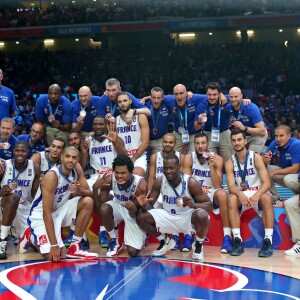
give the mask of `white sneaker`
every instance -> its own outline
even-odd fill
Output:
[[[107,252],[106,255],[108,257],[117,257],[119,252],[122,250],[123,246],[123,244],[119,244],[118,242],[118,238],[112,238],[108,246]]]
[[[152,252],[152,256],[161,256],[165,255],[166,252],[170,250],[176,246],[176,243],[174,239],[170,238],[166,235],[164,239],[160,241],[160,245],[159,246],[156,250]]]
[[[293,247],[288,250],[285,251],[285,255],[290,256],[300,256],[300,244],[296,243]]]
[[[98,258],[98,255],[99,254],[86,251],[80,249],[80,243],[78,242],[70,245],[66,254],[66,257],[69,258],[89,259],[94,259]]]
[[[204,258],[203,243],[201,243],[198,241],[196,241],[195,245],[195,249],[192,255],[192,259],[196,261],[203,260]]]

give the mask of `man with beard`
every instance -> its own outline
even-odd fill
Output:
[[[39,123],[34,123],[31,128],[30,133],[30,134],[19,135],[17,138],[19,141],[22,140],[26,141],[29,145],[29,151],[28,158],[31,158],[33,154],[44,151],[45,150],[45,146],[43,142],[42,138],[44,134],[44,128],[43,124]]]
[[[265,235],[262,248],[258,252],[258,257],[269,257],[273,254],[272,245],[272,241],[274,222],[274,213],[272,205],[272,198],[269,189],[271,185],[269,176],[261,156],[251,150],[246,149],[247,140],[244,132],[234,128],[231,133],[231,137],[232,145],[235,151],[230,160],[225,162],[225,166],[228,188],[230,194],[228,197],[228,215],[234,240],[231,256],[240,256],[244,251],[242,239],[240,231],[240,214],[239,209],[242,205],[242,212],[253,207],[260,215],[260,205],[262,210],[263,223],[265,230]]]
[[[148,121],[146,116],[142,114],[137,116],[133,115],[131,124],[127,124],[126,119],[127,114],[130,109],[132,101],[131,100],[127,93],[121,92],[117,98],[119,110],[121,111],[121,115],[116,118],[116,126],[118,135],[123,139],[128,155],[131,159],[134,164],[134,168],[133,173],[141,176],[145,176],[147,168],[146,150],[149,144],[149,128]]]
[[[248,145],[248,149],[261,154],[268,136],[266,128],[261,115],[259,109],[256,104],[252,103],[246,106],[243,103],[243,95],[240,88],[236,87],[230,88],[229,94],[230,102],[232,107],[231,112],[231,126],[245,132],[247,137]]]
[[[18,141],[15,145],[14,152],[13,150],[14,159],[5,160],[4,167],[4,174],[0,175],[1,181],[1,187],[0,194],[1,200],[2,218],[0,240],[0,259],[7,259],[7,239],[12,223],[14,223],[18,237],[23,233],[27,226],[27,218],[29,215],[31,204],[39,186],[40,168],[37,164],[27,159],[29,150],[28,145],[25,141]]]
[[[101,202],[103,203],[101,207],[101,219],[111,239],[108,248],[107,257],[116,257],[124,245],[119,244],[117,233],[114,229],[114,225],[124,221],[125,225],[124,230],[124,242],[127,247],[127,253],[132,257],[136,257],[143,247],[146,235],[136,223],[136,218],[139,208],[139,204],[138,200],[140,196],[146,197],[147,191],[147,183],[145,179],[140,176],[133,174],[134,165],[132,161],[128,156],[120,155],[115,158],[113,162],[114,174],[105,174],[103,178],[103,183],[100,188],[100,193],[99,197]],[[112,190],[114,194],[113,200],[110,200],[110,190]]]
[[[49,87],[48,91],[48,95],[40,96],[37,100],[35,108],[37,121],[43,123],[41,124],[46,124],[46,137],[47,145],[51,145],[52,142],[55,137],[60,137],[67,141],[67,135],[71,128],[72,116],[72,107],[70,101],[65,97],[61,95],[61,88],[58,84],[54,84]]]
[[[99,182],[97,179],[105,174],[112,173],[114,168],[112,166],[114,158],[118,155],[127,155],[123,140],[117,136],[116,132],[115,123],[111,123],[107,124],[104,117],[95,117],[93,123],[93,129],[94,135],[87,140],[89,141],[83,141],[80,162],[81,166],[86,166],[88,160],[94,171],[94,173],[88,181],[89,187],[93,191],[95,203],[95,210],[100,213],[101,202],[98,201],[99,188]],[[104,226],[100,226],[99,235],[99,242],[103,248],[107,247],[109,242],[107,236],[106,231]]]
[[[183,173],[186,174],[191,175],[201,184],[202,188],[207,194],[213,204],[214,209],[219,208],[221,218],[223,226],[224,239],[221,248],[221,253],[230,253],[232,250],[231,229],[229,224],[227,207],[228,201],[226,191],[222,189],[222,182],[224,162],[221,156],[212,152],[208,152],[209,143],[207,135],[204,133],[199,133],[195,135],[194,143],[195,145],[195,151],[185,156],[183,162]]]
[[[173,232],[179,233],[185,231],[191,232],[196,232],[196,238],[195,249],[192,255],[193,260],[204,260],[203,249],[203,242],[208,231],[209,227],[209,217],[207,212],[212,210],[212,204],[207,195],[203,190],[199,182],[188,175],[180,173],[180,169],[179,160],[177,156],[173,154],[169,154],[164,158],[163,165],[163,176],[156,178],[151,191],[147,199],[142,204],[142,199],[138,199],[143,211],[138,216],[138,223],[141,228],[159,239],[160,243],[158,249],[153,252],[151,256],[163,256],[169,250],[175,246],[175,241],[167,236],[168,233]],[[160,194],[162,194],[163,204],[163,208],[152,209],[152,205],[156,202]]]
[[[66,257],[71,258],[94,259],[99,256],[95,253],[90,253],[79,248],[83,233],[90,219],[94,206],[94,202],[82,169],[78,162],[79,160],[79,152],[75,147],[71,146],[64,149],[61,158],[61,165],[53,167],[46,173],[41,188],[34,199],[28,220],[29,225],[19,243],[19,252],[23,253],[27,251],[29,245],[34,245],[47,260],[56,262],[61,260],[61,248],[64,247],[61,235],[61,227],[66,227],[71,225],[72,220],[76,218],[76,225],[75,230],[71,244],[67,250]],[[69,199],[72,193],[73,198]]]

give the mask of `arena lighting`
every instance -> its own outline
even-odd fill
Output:
[[[181,33],[180,32],[179,37],[195,37],[195,33]]]
[[[45,39],[44,42],[44,44],[54,44],[54,39]]]
[[[6,44],[4,42],[0,42],[0,46],[4,46]]]
[[[283,33],[283,29],[279,29],[280,34],[282,31]]]
[[[209,35],[212,36],[214,34],[211,32],[209,32]]]
[[[90,40],[92,44],[97,45],[101,45],[101,41],[95,41],[91,38]]]
[[[288,47],[288,42],[287,39],[284,43],[285,47]]]
[[[74,40],[77,42],[80,40],[77,38]]]
[[[239,29],[237,32],[236,30],[236,35],[240,36],[241,35],[241,31]]]
[[[300,28],[299,29],[298,27],[297,32],[300,33]]]
[[[254,30],[247,30],[247,34],[250,35],[254,35]]]
[[[17,41],[16,40],[16,44],[19,44],[21,42]]]

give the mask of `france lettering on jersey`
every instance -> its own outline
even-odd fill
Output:
[[[69,181],[71,182],[77,180],[78,176],[76,171],[74,168],[68,178],[68,180],[60,173],[59,166],[54,166],[48,171],[53,171],[56,175],[58,179],[58,183],[57,187],[54,192],[53,207],[53,211],[57,210],[60,207],[64,205],[66,201],[68,201],[70,194],[71,194],[68,188],[70,184]],[[42,195],[39,188],[39,191],[36,196],[33,202],[31,210],[43,212],[42,203]]]
[[[133,180],[131,184],[127,189],[123,190],[119,190],[117,183],[117,182],[114,175],[112,177],[112,189],[114,193],[114,201],[116,201],[121,204],[123,204],[128,201],[133,201],[134,199],[134,195],[143,177],[133,174],[132,173],[133,179]]]
[[[208,159],[205,160],[204,164],[202,164],[200,163],[196,153],[195,151],[193,152],[192,153],[192,162],[193,160],[192,167],[192,175],[202,186],[203,187],[209,189],[214,189],[212,182],[211,175],[211,173]]]
[[[257,191],[260,187],[262,183],[259,176],[258,172],[255,166],[255,152],[248,150],[249,154],[247,166],[246,175],[245,181],[247,185],[247,189],[242,189],[244,191]],[[241,190],[240,186],[241,181],[242,183],[241,176],[237,163],[237,161],[234,154],[232,157],[231,157],[234,169],[234,175],[237,188],[238,186]],[[244,171],[244,164],[240,163],[241,170]]]
[[[162,175],[162,177],[160,191],[162,198],[163,209],[167,211],[171,214],[176,214],[178,215],[182,213],[192,209],[188,207],[180,207],[176,205],[176,202],[177,196],[174,190],[170,185],[165,175]],[[190,176],[185,174],[181,174],[183,175],[181,183],[175,188],[175,189],[180,197],[188,197],[193,199],[189,191],[188,184],[189,184]],[[183,185],[185,185],[185,190],[182,196]]]
[[[16,181],[18,185],[18,188],[13,191],[17,193],[20,195],[21,199],[20,203],[27,201],[30,202],[33,200],[31,194],[32,186],[35,176],[34,162],[28,159],[28,163],[26,169],[18,175],[19,173],[16,169],[14,175],[13,168],[14,170],[13,160],[9,159],[11,160],[5,160],[5,172],[1,182],[1,188],[5,185],[9,185],[13,180],[13,176],[17,177]]]
[[[56,166],[59,164],[57,163],[53,164],[55,165],[51,165],[49,158],[46,157],[46,152],[44,151],[40,152],[39,152],[41,160],[41,174],[44,174],[54,166]]]
[[[118,136],[124,141],[125,147],[128,152],[128,156],[131,158],[137,151],[141,144],[141,130],[138,116],[133,116],[131,125],[129,125],[123,120],[121,116],[116,117],[117,130]]]
[[[160,151],[156,153],[156,179],[159,175],[160,177],[163,173],[163,158],[162,151]],[[181,157],[179,152],[177,151],[175,151],[175,155],[179,158],[179,163],[181,163],[180,160]]]
[[[112,164],[114,159],[117,155],[117,153],[114,148],[113,144],[107,139],[105,138],[101,143],[97,140],[93,139],[90,144],[89,149],[90,164],[95,171],[99,174],[111,173],[112,171]]]

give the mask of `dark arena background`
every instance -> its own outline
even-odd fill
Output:
[[[149,95],[152,87],[161,86],[166,94],[172,94],[174,86],[179,83],[184,84],[188,90],[196,94],[205,94],[206,83],[214,81],[219,83],[225,96],[234,85],[242,89],[243,95],[258,106],[268,133],[266,148],[275,138],[275,128],[280,125],[288,125],[293,138],[300,139],[300,0],[85,0],[44,0],[36,1],[0,0],[0,68],[4,74],[2,84],[14,90],[18,109],[15,116],[15,136],[28,133],[35,120],[35,103],[39,96],[48,93],[48,87],[54,83],[60,84],[64,96],[73,101],[77,99],[80,86],[89,86],[94,96],[101,96],[105,91],[105,83],[108,78],[117,78],[121,83],[122,88],[140,99]],[[242,215],[241,231],[244,238],[245,254],[236,257],[220,253],[220,247],[223,236],[220,215],[210,214],[210,229],[204,242],[204,262],[193,262],[191,252],[169,251],[166,256],[155,258],[150,255],[158,246],[156,239],[150,235],[148,244],[136,258],[129,257],[124,249],[117,258],[106,258],[106,249],[100,248],[98,241],[99,217],[94,213],[86,231],[91,244],[91,251],[99,253],[99,258],[94,260],[63,260],[58,263],[46,262],[37,251],[19,255],[12,236],[8,243],[8,260],[0,260],[0,299],[160,299],[240,299],[300,299],[300,256],[286,256],[283,252],[293,246],[290,225],[282,204],[274,208],[275,218],[273,241],[274,255],[269,258],[256,257],[263,239],[264,229],[260,218],[252,208]],[[277,186],[281,200],[286,200],[294,194],[286,188]],[[68,227],[61,231],[64,236],[68,236]],[[226,190],[226,178],[224,174],[223,181]]]

